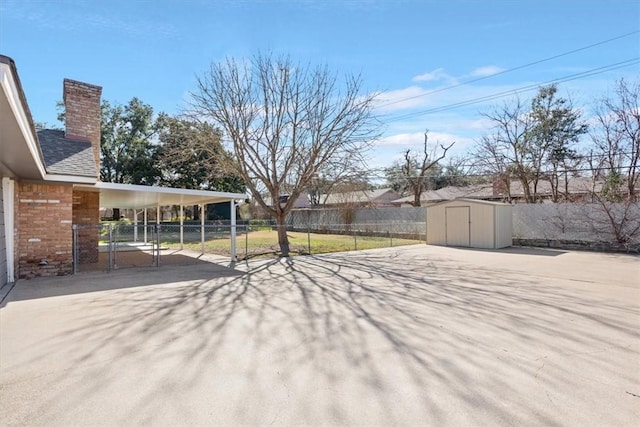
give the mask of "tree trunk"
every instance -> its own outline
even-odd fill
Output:
[[[278,241],[282,257],[289,257],[289,244],[285,222],[285,214],[281,214],[276,218],[278,230]]]
[[[551,189],[552,201],[554,203],[558,203],[559,201],[559,192],[560,194],[559,185],[559,179],[557,167],[554,163],[553,168],[553,170],[549,178],[550,185]]]
[[[414,192],[414,199],[413,206],[416,207],[420,207],[421,205],[421,196],[420,192]]]
[[[522,190],[525,197],[525,202],[528,203],[533,203],[530,189],[529,185],[529,181],[525,178],[521,176],[520,177],[520,181],[522,185]]]

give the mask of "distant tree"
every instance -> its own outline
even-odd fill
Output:
[[[48,122],[34,121],[34,126],[36,130],[48,129],[63,130],[63,128],[57,125],[50,125]]]
[[[384,169],[386,181],[384,185],[385,188],[390,188],[403,196],[413,195],[412,188],[405,174],[406,166],[406,159],[399,159],[393,161],[392,165]],[[442,165],[438,164],[430,168],[423,178],[424,184],[423,192],[439,188],[443,171]],[[411,169],[415,171],[419,170],[419,164],[416,158],[411,160]]]
[[[193,189],[201,189],[239,193],[244,192],[246,188],[241,177],[230,172],[229,163],[233,161],[230,155],[224,148],[221,141],[221,131],[208,123],[182,118],[172,117],[161,113],[156,121],[157,135],[159,146],[157,152],[158,167],[161,173],[161,183],[174,187]]]
[[[127,105],[112,105],[106,100],[101,103],[101,158],[100,179],[104,182],[109,182],[142,185],[152,185],[158,182],[160,176],[160,172],[156,165],[156,146],[151,142],[155,132],[152,107],[133,97]],[[113,220],[120,219],[120,212],[119,208],[113,208]]]
[[[441,173],[438,175],[436,183],[436,189],[437,189],[449,186],[461,187],[470,185],[473,181],[471,174],[470,158],[462,157],[455,157],[449,159],[446,165],[441,167]]]
[[[193,112],[219,125],[231,141],[235,162],[235,172],[243,178],[253,198],[278,223],[278,239],[282,257],[289,255],[289,243],[285,227],[285,218],[302,192],[309,187],[311,181],[329,162],[363,162],[363,154],[377,135],[377,123],[372,113],[373,94],[365,95],[361,93],[362,80],[357,77],[347,77],[343,84],[325,67],[312,67],[294,63],[288,58],[259,55],[246,62],[239,62],[232,59],[212,64],[208,72],[197,79],[197,89],[192,95]],[[283,193],[288,195],[287,201],[280,203]]]
[[[568,176],[566,172],[568,163],[576,157],[572,147],[587,130],[587,126],[580,121],[580,115],[567,99],[557,97],[557,86],[552,85],[541,87],[529,106],[518,98],[513,102],[494,108],[491,112],[481,114],[493,123],[493,133],[482,138],[475,151],[475,156],[508,185],[512,176],[521,183],[526,203],[538,202],[538,184],[544,179],[548,179],[552,185],[552,196],[555,202],[559,200],[559,173],[562,165],[565,181],[565,193],[568,193]]]
[[[365,179],[366,173],[361,162],[342,161],[330,162],[322,167],[322,169],[312,178],[307,187],[306,191],[308,194],[310,205],[315,206],[324,204],[330,195],[347,187],[352,187],[362,185],[369,187],[369,182]]]
[[[113,105],[103,100],[102,107],[101,140],[101,164],[100,177],[103,182],[108,182],[144,185],[152,185],[158,182],[160,176],[160,172],[156,164],[156,152],[157,146],[152,143],[155,132],[152,107],[135,97],[126,105]]]
[[[587,159],[590,168],[593,172],[592,199],[599,208],[596,212],[601,213],[600,217],[604,217],[605,221],[594,220],[594,226],[598,228],[608,227],[615,237],[616,242],[629,250],[640,250],[640,198],[638,191],[640,172],[640,80],[633,83],[621,80],[616,83],[615,95],[606,97],[600,100],[597,106],[595,124],[590,130],[593,146]],[[601,184],[601,189],[597,188],[598,180]]]
[[[532,178],[535,195],[539,180],[546,178],[550,182],[553,202],[560,201],[561,192],[560,187],[560,174],[564,176],[564,198],[569,199],[569,175],[568,171],[570,164],[577,159],[577,154],[574,148],[580,137],[588,131],[587,124],[580,121],[580,113],[576,110],[568,99],[557,96],[557,86],[553,84],[540,88],[538,93],[532,101],[530,116],[532,125],[529,136]]]
[[[505,202],[511,202],[511,178],[513,175],[513,168],[503,151],[505,147],[498,139],[491,136],[483,135],[472,150],[471,155],[473,163],[472,169],[479,175],[491,177],[494,187],[497,186]]]
[[[605,173],[608,187],[610,192],[618,192],[620,197],[634,202],[638,200],[637,188],[640,182],[640,81],[631,83],[624,80],[616,82],[615,95],[600,100],[596,113],[596,124],[592,130],[593,151],[599,159],[599,163]]]
[[[442,169],[439,162],[446,157],[448,151],[456,143],[454,142],[445,147],[443,144],[436,143],[432,146],[429,145],[427,129],[424,134],[424,139],[422,153],[419,155],[408,148],[404,153],[404,160],[396,165],[395,172],[392,170],[387,174],[396,175],[393,179],[397,180],[395,185],[401,192],[411,194],[414,199],[411,204],[417,207],[421,206],[421,195],[429,186],[429,182],[435,182]]]

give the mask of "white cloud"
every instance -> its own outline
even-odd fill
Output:
[[[381,138],[376,144],[376,148],[394,148],[403,149],[412,148],[422,143],[424,136],[422,132],[417,132],[413,133],[402,133],[389,136]]]
[[[424,131],[419,132],[403,133],[396,134],[381,138],[376,144],[376,148],[395,148],[399,150],[414,149],[422,149],[424,142]],[[453,142],[456,142],[456,146],[461,140],[465,146],[471,139],[450,133],[429,131],[428,138],[430,147],[441,144],[447,146]]]
[[[456,80],[452,76],[448,75],[444,70],[444,68],[439,68],[429,72],[415,76],[412,79],[413,82],[424,82],[444,80]]]
[[[427,103],[427,97],[429,90],[416,86],[410,86],[405,88],[391,91],[381,92],[375,96],[375,104],[377,109],[381,111],[393,111],[405,109],[424,107]]]
[[[403,158],[403,154],[408,148],[417,153],[422,153],[424,138],[424,130],[416,132],[410,132],[398,133],[384,137],[378,141],[370,154],[368,163],[370,168],[377,169],[383,169],[390,166],[396,161],[401,161]],[[429,131],[429,149],[433,148],[436,143],[438,147],[441,145],[447,146],[455,141],[455,144],[447,154],[447,158],[461,155],[465,153],[474,142],[473,138],[453,133]]]
[[[470,76],[477,77],[485,77],[489,76],[505,71],[505,69],[494,65],[488,65],[490,66],[485,66],[477,68],[472,71],[471,70]]]

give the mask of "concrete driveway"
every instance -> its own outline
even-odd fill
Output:
[[[632,256],[516,248],[502,251],[482,251],[422,246],[417,246],[238,264],[234,269],[208,264],[141,269],[18,282],[0,309],[0,424],[5,425],[470,425],[613,425],[635,425],[640,417],[640,258]]]

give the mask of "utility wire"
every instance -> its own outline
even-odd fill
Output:
[[[393,122],[404,119],[453,109],[500,98],[506,96],[513,95],[539,88],[541,86],[556,83],[561,83],[569,81],[576,80],[614,70],[626,67],[640,63],[640,57],[636,57],[631,59],[588,70],[587,71],[566,76],[540,83],[533,84],[481,97],[429,109],[406,114],[386,119],[386,122]]]
[[[569,55],[624,38],[640,33],[640,29],[632,32],[628,33],[596,43],[559,54],[546,58],[515,67],[495,73],[452,85],[442,88],[432,90],[428,92],[413,96],[381,104],[376,107],[381,108],[414,99],[466,85],[498,76],[529,67],[535,65],[546,62],[565,56]]]
[[[463,173],[428,176],[423,177],[403,175],[396,175],[392,176],[393,179],[432,180],[442,178],[490,177],[492,177],[496,173],[488,172],[479,172],[475,173]],[[575,168],[559,169],[553,173],[559,175],[567,173],[568,174],[579,172],[603,172],[613,170],[625,170],[633,168],[633,165],[610,167],[612,166],[593,167],[585,167]],[[388,175],[365,173],[360,175],[360,177],[373,180],[374,179],[386,179],[390,178]],[[540,172],[541,174],[540,179],[544,181],[544,177],[553,171],[545,170]],[[581,178],[593,178],[589,176],[584,176]],[[516,175],[510,174],[511,178]]]

